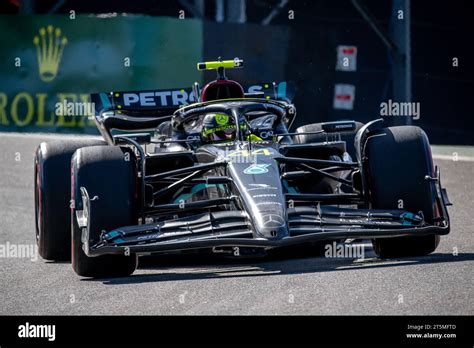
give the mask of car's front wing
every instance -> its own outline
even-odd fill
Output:
[[[434,225],[425,224],[422,216],[401,210],[384,210],[348,208],[341,208],[333,206],[304,206],[288,209],[288,236],[276,239],[262,238],[254,230],[246,212],[240,211],[222,211],[201,213],[176,219],[147,224],[121,227],[102,234],[100,241],[91,241],[90,234],[91,202],[85,189],[81,189],[83,197],[84,210],[78,212],[77,219],[82,232],[83,250],[90,257],[108,254],[147,254],[219,247],[243,247],[268,249],[328,240],[355,239],[365,239],[410,236],[419,236],[433,234],[443,235],[449,233],[449,216],[444,216]],[[444,209],[442,214],[447,214]]]

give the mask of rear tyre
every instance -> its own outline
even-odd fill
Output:
[[[66,261],[70,260],[71,237],[70,232],[70,203],[69,198],[70,184],[70,164],[72,155],[78,148],[105,144],[103,140],[81,139],[77,140],[59,140],[41,143],[36,150],[34,170],[35,204],[36,241],[38,246],[38,251],[43,260]]]
[[[75,214],[76,210],[82,210],[83,206],[80,188],[85,187],[91,198],[98,196],[97,200],[91,202],[91,210],[89,218],[90,228],[90,246],[98,242],[102,231],[110,231],[121,226],[136,225],[138,221],[137,174],[135,155],[130,149],[111,146],[101,146],[90,148],[83,148],[76,151],[71,161],[72,171],[72,195],[74,202],[74,208],[72,212],[72,265],[75,272],[79,275],[85,277],[103,278],[127,276],[133,273],[137,266],[137,258],[136,254],[124,255],[105,255],[94,257],[88,257],[83,250],[81,238],[83,230],[79,228]]]
[[[425,179],[426,175],[433,176],[434,168],[428,139],[425,133],[421,128],[413,126],[397,126],[383,129],[376,135],[368,139],[365,152],[367,158],[368,186],[371,204],[372,208],[385,209],[399,209],[402,204],[402,209],[415,213],[422,212],[426,222],[432,224],[435,216],[436,202],[436,190],[433,183]],[[428,235],[426,236],[386,238],[373,239],[373,245],[375,252],[379,257],[384,258],[412,256],[421,256],[433,253],[439,244],[439,235]]]

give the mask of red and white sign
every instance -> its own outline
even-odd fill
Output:
[[[341,71],[357,71],[357,46],[347,46],[341,45],[337,47],[337,57],[336,70]]]
[[[335,84],[335,90],[333,107],[336,109],[352,110],[354,102],[355,96],[355,86],[347,84]]]

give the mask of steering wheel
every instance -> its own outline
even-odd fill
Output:
[[[176,129],[183,130],[183,125],[195,118],[208,113],[224,113],[230,116],[239,118],[240,115],[250,112],[261,111],[266,111],[274,113],[276,116],[276,122],[280,122],[288,113],[293,114],[294,112],[294,106],[271,100],[249,100],[229,101],[213,101],[204,103],[194,104],[175,111],[171,121],[172,126]]]

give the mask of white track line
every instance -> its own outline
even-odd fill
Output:
[[[437,154],[433,154],[433,159],[438,160],[447,160],[455,162],[458,161],[463,162],[474,162],[474,157],[462,156],[457,156],[457,160],[455,161],[453,155],[447,155]]]

